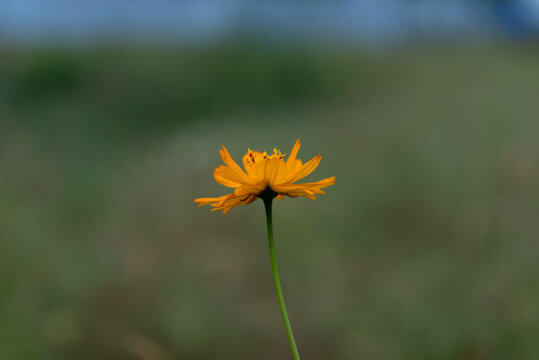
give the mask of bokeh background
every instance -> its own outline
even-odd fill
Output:
[[[237,160],[248,149],[289,151],[297,137],[304,143],[299,156],[304,160],[320,153],[324,159],[309,179],[337,176],[337,183],[316,201],[289,198],[274,205],[277,255],[286,298],[298,345],[304,359],[539,359],[539,36],[539,1],[378,0],[314,1],[172,1],[0,0],[0,359],[137,359],[146,360],[199,359],[290,359],[290,355],[276,300],[270,270],[262,202],[234,209],[226,216],[192,205],[193,197],[224,195],[228,190],[213,181],[212,170],[220,164],[218,149],[223,143]]]

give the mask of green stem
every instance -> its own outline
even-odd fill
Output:
[[[272,272],[280,310],[292,352],[294,360],[300,360],[300,358],[295,341],[290,322],[288,316],[280,282],[276,261],[273,233],[272,218],[272,205],[273,197],[263,197],[266,213],[268,237],[269,248]]]

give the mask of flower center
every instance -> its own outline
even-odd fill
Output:
[[[274,198],[279,194],[273,190],[270,186],[266,186],[266,187],[262,192],[257,195],[258,197],[263,199],[264,200],[270,200]]]
[[[254,165],[261,162],[265,161],[269,159],[282,159],[287,154],[282,154],[280,151],[275,148],[274,147],[273,153],[270,155],[267,154],[267,152],[263,152],[253,151],[249,149],[247,154],[246,161],[251,164]]]

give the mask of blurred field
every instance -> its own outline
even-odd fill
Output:
[[[225,216],[191,204],[194,197],[224,195],[227,189],[214,182],[211,173],[220,163],[217,150],[223,143],[237,160],[248,149],[289,151],[296,138],[302,138],[301,159],[322,154],[322,164],[308,179],[336,176],[338,182],[316,201],[289,198],[274,205],[277,257],[292,323],[303,359],[539,359],[539,290],[537,261],[539,254],[539,48],[526,44],[509,47],[418,49],[378,55],[324,49],[274,50],[233,47],[182,50],[0,50],[0,359],[261,359],[290,358],[271,279],[262,202],[235,209]]]

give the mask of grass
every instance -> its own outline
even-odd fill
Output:
[[[278,201],[274,207],[275,240],[283,286],[298,345],[304,359],[531,359],[539,357],[536,270],[539,204],[539,123],[537,49],[529,45],[466,49],[419,49],[377,56],[345,51],[285,51],[236,48],[185,50],[117,50],[83,51],[2,49],[0,56],[0,283],[0,359],[272,359],[289,357],[270,274],[262,202],[233,210],[225,216],[194,207],[193,197],[220,195],[227,191],[212,180],[211,172],[219,163],[217,148],[224,143],[237,159],[248,148],[288,151],[297,137],[302,139],[301,159],[321,153],[323,159],[312,180],[337,175],[337,184],[315,202],[305,199]]]

